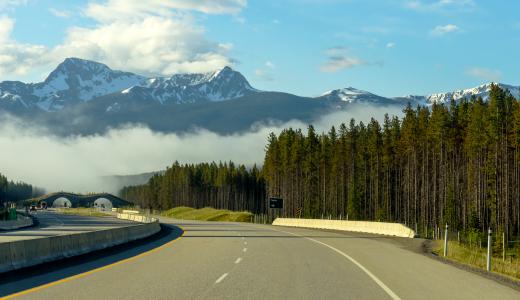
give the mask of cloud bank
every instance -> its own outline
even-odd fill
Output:
[[[247,133],[227,135],[220,135],[202,128],[190,134],[167,134],[155,132],[146,127],[135,125],[111,130],[103,135],[58,137],[39,128],[30,128],[15,119],[10,118],[0,123],[0,147],[2,151],[0,158],[0,172],[15,180],[20,180],[45,188],[49,191],[98,192],[117,192],[117,187],[112,186],[101,176],[114,175],[127,175],[162,170],[177,160],[182,163],[193,163],[217,161],[232,161],[247,165],[262,164],[267,137],[270,132],[277,133],[287,127],[306,129],[307,125],[297,121],[288,122],[279,126],[265,125],[256,125]],[[337,112],[325,116],[313,123],[318,132],[327,132],[333,124],[337,126],[343,122],[348,123],[352,117],[359,121],[368,122],[372,116],[381,121],[385,113],[396,115],[401,113],[400,108],[376,107],[359,105],[350,107],[348,111]]]

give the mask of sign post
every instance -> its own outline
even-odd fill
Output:
[[[269,200],[269,208],[272,210],[274,210],[274,217],[275,219],[278,215],[278,211],[282,211],[282,210],[284,207],[284,202],[282,198],[272,197]]]
[[[273,197],[269,199],[269,208],[274,209],[283,209],[284,205],[284,202],[282,198],[277,198]]]

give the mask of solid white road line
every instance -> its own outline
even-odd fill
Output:
[[[221,282],[223,280],[228,276],[228,273],[225,273],[219,277],[216,281],[215,284],[217,284]]]
[[[366,268],[353,258],[340,250],[334,247],[322,242],[312,238],[304,236],[294,233],[280,230],[272,229],[273,230],[301,237],[313,242],[320,244],[336,252],[346,258],[358,267],[363,271],[387,293],[392,299],[397,300],[401,300],[401,298],[396,294],[386,285],[378,278]]]
[[[237,264],[241,262],[242,260],[242,258],[240,257],[236,259],[235,264]]]

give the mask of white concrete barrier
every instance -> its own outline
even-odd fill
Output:
[[[33,224],[33,222],[32,218],[24,216],[18,215],[18,219],[16,220],[4,221],[0,221],[0,230],[13,230],[30,226],[34,225]]]
[[[398,223],[373,222],[365,221],[356,221],[334,220],[310,219],[286,218],[278,218],[273,221],[273,225],[280,226],[299,227],[310,228],[325,229],[347,231],[378,234],[402,237],[414,238],[416,232],[402,224]]]
[[[68,257],[75,256],[144,238],[152,235],[160,231],[160,225],[157,219],[144,216],[139,216],[127,214],[122,214],[121,219],[129,219],[131,215],[135,221],[139,222],[138,224],[115,228],[95,231],[48,237],[0,243],[0,273],[35,265]]]
[[[136,210],[122,210],[122,213],[125,214],[139,214],[140,212]]]
[[[157,222],[159,221],[155,218],[149,217],[143,215],[139,215],[132,213],[124,213],[126,211],[123,211],[123,213],[119,213],[117,214],[117,218],[120,219],[124,219],[142,223],[150,223]]]

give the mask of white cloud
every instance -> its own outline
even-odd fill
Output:
[[[327,61],[320,66],[320,71],[328,73],[332,73],[352,68],[357,66],[368,65],[368,63],[359,58],[349,55],[347,49],[340,47],[335,47],[333,48],[329,48],[325,53],[327,56]]]
[[[8,41],[10,38],[10,36],[14,26],[14,20],[6,16],[0,16],[0,42],[4,43]]]
[[[386,48],[394,48],[396,44],[393,42],[389,42],[386,44]]]
[[[68,18],[72,16],[72,12],[68,10],[62,10],[54,8],[50,8],[49,11],[55,16],[61,18]]]
[[[265,65],[267,68],[274,69],[276,67],[274,63],[270,61],[266,61]]]
[[[270,72],[260,69],[255,69],[254,73],[257,78],[264,81],[274,81],[274,77],[273,76]]]
[[[199,0],[195,1],[187,0],[149,0],[145,1],[139,0],[109,0],[104,3],[89,3],[85,14],[101,22],[108,22],[116,20],[140,18],[146,17],[152,15],[166,17],[172,17],[177,11],[197,11],[208,14],[235,14],[240,12],[247,4],[247,0]]]
[[[452,12],[469,11],[473,9],[476,5],[474,0],[437,0],[433,1],[429,0],[428,1],[422,0],[414,0],[410,1],[406,1],[405,6],[406,8],[418,11],[427,12]]]
[[[488,81],[499,82],[501,77],[501,73],[499,70],[495,70],[477,67],[473,67],[466,70],[466,73],[471,76],[476,78],[481,79]]]
[[[0,11],[3,10],[9,9],[15,6],[24,5],[26,5],[28,0],[0,0]]]
[[[45,47],[37,45],[23,44],[16,42],[10,37],[15,24],[14,20],[6,16],[0,16],[0,76],[17,75],[23,75],[29,72],[34,67],[40,65],[47,50]]]
[[[452,33],[460,31],[460,28],[457,26],[452,24],[448,24],[446,25],[439,25],[430,31],[431,34],[435,36],[440,36],[444,35],[448,33]]]
[[[165,75],[181,72],[205,72],[217,69],[233,63],[227,56],[231,45],[227,44],[220,45],[205,38],[204,28],[195,24],[195,20],[189,14],[176,18],[165,18],[157,16],[151,16],[130,22],[124,20],[107,23],[95,28],[74,27],[70,29],[65,42],[54,49],[53,56],[62,58],[70,56],[75,56],[92,59],[104,62],[112,67],[147,74],[151,73]]]
[[[230,57],[231,44],[212,41],[207,39],[205,29],[191,12],[195,11],[208,14],[238,14],[247,4],[247,0],[203,0],[199,1],[177,0],[153,0],[149,1],[127,0],[110,0],[100,3],[89,3],[83,14],[97,22],[94,26],[69,28],[62,43],[50,48],[39,45],[23,44],[11,39],[12,24],[4,20],[4,24],[11,25],[0,29],[0,34],[7,43],[0,44],[0,75],[5,76],[14,74],[25,75],[36,67],[52,68],[65,58],[71,56],[100,61],[114,68],[149,75],[168,75],[181,72],[206,72],[221,68],[234,62]],[[64,16],[63,12],[55,11],[54,12]]]

